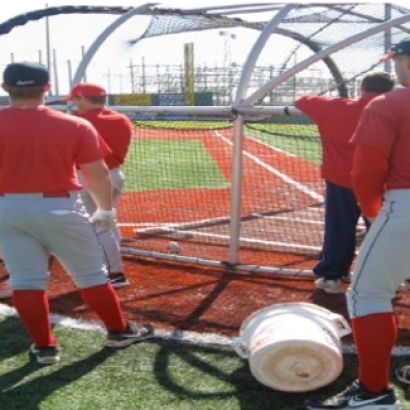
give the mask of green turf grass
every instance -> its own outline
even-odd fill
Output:
[[[62,347],[62,359],[60,363],[50,366],[42,366],[30,360],[27,351],[31,342],[16,317],[0,317],[0,408],[6,410],[195,410],[300,410],[303,400],[308,397],[323,398],[336,393],[345,388],[355,378],[356,366],[356,357],[352,355],[346,356],[344,371],[335,383],[318,391],[300,394],[292,394],[275,391],[258,383],[250,373],[247,362],[242,360],[228,347],[206,347],[154,339],[142,342],[120,350],[102,349],[105,339],[104,333],[74,330],[57,326],[55,332]],[[408,395],[401,386],[395,385],[395,389],[402,401],[402,410],[410,410],[410,403],[403,398]],[[394,365],[404,360],[410,361],[410,357],[394,358]]]
[[[202,144],[200,140],[177,140],[155,139],[133,139],[125,164],[122,168],[126,177],[126,190],[131,191],[189,188],[223,188],[228,186],[228,182]]]
[[[245,132],[246,135],[253,137],[267,144],[284,151],[298,156],[316,164],[320,164],[322,160],[321,147],[319,138],[314,136],[315,126],[309,125],[298,125],[297,134],[292,136],[295,132],[295,128],[288,125],[280,124],[264,124],[264,127],[258,130],[253,128],[247,128]]]

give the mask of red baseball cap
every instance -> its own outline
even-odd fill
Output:
[[[90,83],[80,83],[76,85],[75,85],[68,96],[62,99],[63,101],[67,101],[71,100],[75,97],[87,97],[106,96],[107,94],[105,89],[99,85],[98,84]]]

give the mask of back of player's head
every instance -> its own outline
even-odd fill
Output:
[[[11,63],[7,65],[3,73],[3,84],[12,87],[20,88],[41,87],[49,83],[49,73],[47,68],[43,65],[39,63],[35,62],[26,62],[15,63]]]
[[[372,93],[381,94],[391,91],[394,87],[395,83],[394,77],[388,72],[381,71],[379,72],[373,72],[366,75],[363,79],[361,83],[362,90],[368,93]]]
[[[86,83],[80,83],[75,85],[72,89],[70,94],[66,97],[62,99],[66,101],[71,101],[77,98],[82,97],[96,103],[105,103],[107,94],[106,90],[101,86],[97,84],[85,82]]]

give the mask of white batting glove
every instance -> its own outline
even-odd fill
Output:
[[[90,218],[90,222],[94,225],[95,230],[97,234],[100,234],[110,230],[115,226],[115,211],[111,210],[111,211],[102,210],[97,208],[97,209],[94,213]]]

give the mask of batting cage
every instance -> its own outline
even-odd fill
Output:
[[[410,29],[410,10],[390,4],[294,4],[282,5],[266,3],[195,9],[173,9],[147,4],[136,8],[71,6],[33,11],[0,24],[2,50],[11,50],[9,60],[37,60],[48,63],[53,77],[53,87],[48,102],[61,110],[70,109],[60,101],[74,83],[85,81],[97,82],[108,88],[109,106],[130,116],[135,123],[135,131],[126,163],[123,167],[126,177],[126,188],[118,207],[117,214],[122,236],[122,251],[143,257],[254,271],[300,274],[308,274],[319,257],[323,238],[324,202],[324,184],[320,170],[322,156],[319,135],[315,124],[293,107],[296,98],[308,93],[330,96],[358,97],[361,78],[370,71],[392,71],[389,60],[383,62],[378,59],[393,44],[407,36]],[[364,224],[360,223],[357,229],[358,245],[365,231]],[[92,20],[93,24],[87,36],[77,36]],[[66,49],[73,50],[74,41],[78,55],[67,54]]]

